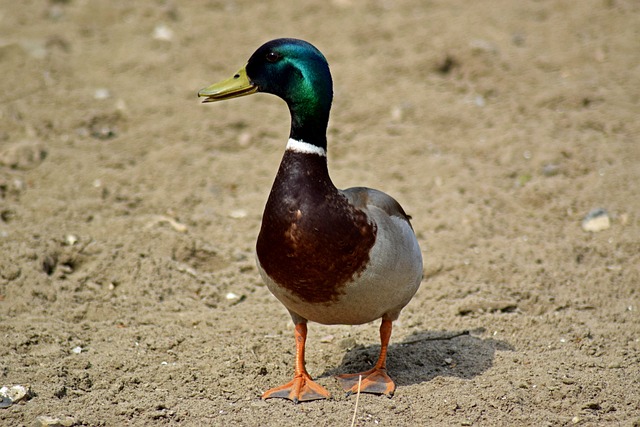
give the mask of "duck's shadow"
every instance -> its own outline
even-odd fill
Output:
[[[387,369],[397,385],[401,386],[425,382],[439,376],[452,376],[460,378],[469,379],[479,375],[492,366],[496,350],[512,351],[513,347],[504,341],[488,338],[483,339],[473,335],[481,331],[423,331],[411,335],[401,342],[390,344],[388,354]],[[324,372],[322,376],[359,372],[370,369],[376,361],[381,345],[371,345],[369,346],[358,346],[348,351],[345,355],[340,366]]]

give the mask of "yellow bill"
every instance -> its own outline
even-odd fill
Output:
[[[232,77],[220,82],[214,84],[199,91],[197,96],[205,98],[203,102],[204,103],[219,101],[247,95],[257,92],[258,88],[250,80],[247,75],[244,66]]]

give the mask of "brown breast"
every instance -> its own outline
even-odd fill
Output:
[[[328,178],[326,170],[326,159],[320,156],[286,153],[277,176],[264,212],[262,225],[257,244],[257,255],[262,268],[277,284],[287,289],[303,301],[315,303],[326,303],[336,300],[342,293],[345,285],[364,270],[369,260],[369,253],[375,242],[376,226],[370,222],[363,211],[354,207],[341,195]]]

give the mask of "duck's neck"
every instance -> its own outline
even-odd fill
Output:
[[[323,108],[316,103],[303,103],[298,105],[292,104],[289,105],[291,116],[291,121],[290,140],[301,141],[318,147],[324,150],[326,157],[327,143],[326,134],[329,116],[329,107]]]
[[[287,103],[291,118],[290,138],[320,147],[326,151],[327,147],[327,141],[326,134],[333,95],[332,82],[328,68],[325,63],[323,68],[317,67],[315,73],[309,73],[293,93],[283,97]]]
[[[321,199],[329,193],[333,193],[337,191],[330,178],[328,171],[326,152],[325,148],[315,144],[290,138],[287,144],[285,152],[277,175],[274,184],[274,189],[278,188],[283,191],[282,196],[289,197],[285,194],[294,189],[302,191],[296,195],[300,197],[309,198],[319,197]]]
[[[284,98],[289,108],[291,119],[290,136],[274,186],[282,185],[286,188],[304,187],[307,194],[331,192],[337,191],[330,179],[327,166],[327,141],[326,134],[333,95],[331,78],[328,69],[323,73],[310,74],[297,90],[293,92],[296,96],[288,96]]]

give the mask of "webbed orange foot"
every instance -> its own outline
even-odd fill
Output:
[[[388,397],[392,397],[395,391],[396,386],[392,379],[387,374],[385,369],[373,368],[371,370],[355,374],[348,374],[336,376],[344,390],[347,391],[347,396],[358,392],[359,384],[358,386],[360,375],[362,378],[360,388],[360,393],[367,393],[384,395]]]
[[[283,398],[291,400],[295,403],[329,398],[330,394],[325,388],[313,381],[309,374],[303,374],[295,376],[293,380],[279,387],[274,388],[267,391],[262,395],[262,399],[277,398]]]
[[[295,325],[296,353],[296,360],[293,380],[279,387],[274,388],[267,391],[262,395],[262,399],[277,398],[281,398],[288,399],[296,403],[307,401],[330,398],[330,394],[326,389],[315,382],[313,380],[306,370],[304,357],[307,332],[307,326],[305,322],[300,322]]]
[[[392,321],[384,317],[380,327],[380,334],[381,346],[379,356],[375,366],[371,369],[361,373],[340,375],[336,377],[347,392],[347,396],[358,392],[358,389],[363,393],[381,394],[391,398],[395,391],[396,386],[392,379],[387,375],[386,366],[387,351],[392,329]],[[358,384],[360,375],[362,378],[359,388]]]

